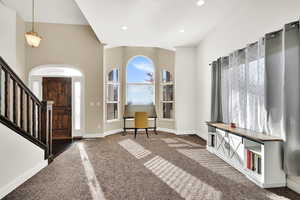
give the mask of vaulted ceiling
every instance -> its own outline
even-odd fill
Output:
[[[84,16],[74,0],[35,0],[35,9],[36,21],[48,23],[74,24],[88,24]],[[26,21],[31,21],[32,17],[32,0],[1,0],[5,5],[17,11],[18,14]]]
[[[225,18],[239,6],[240,0],[206,0],[203,6],[197,6],[197,0],[36,0],[36,9],[37,21],[55,23],[78,24],[84,24],[89,23],[101,41],[111,46],[148,46],[170,48],[178,46],[188,46],[197,44],[205,35],[219,23],[227,19]],[[15,9],[26,21],[30,21],[31,17],[31,0],[3,0],[5,4]]]

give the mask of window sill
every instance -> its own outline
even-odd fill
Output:
[[[110,123],[119,122],[122,120],[118,119],[114,119],[112,120],[106,120],[106,123]]]
[[[134,121],[134,118],[129,118],[127,119],[125,120],[127,121]],[[155,118],[148,118],[149,121],[154,121]],[[157,119],[158,121],[158,118]]]
[[[161,118],[157,119],[160,121],[168,121],[172,122],[176,120],[175,119]]]

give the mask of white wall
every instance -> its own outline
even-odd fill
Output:
[[[298,0],[279,1],[267,0],[262,1],[256,0],[244,0],[239,8],[230,13],[230,17],[226,18],[199,43],[197,50],[197,98],[198,108],[197,112],[198,126],[198,131],[202,137],[206,138],[207,128],[204,122],[210,119],[210,84],[211,78],[209,63],[221,56],[224,56],[237,49],[245,47],[247,43],[250,43],[256,41],[266,33],[274,31],[283,27],[284,24],[290,22],[298,20],[300,13],[300,1]],[[292,180],[298,181],[298,188],[300,192],[300,183],[299,179],[295,178]]]
[[[25,81],[26,73],[26,47],[24,34],[25,32],[25,22],[17,15],[15,11],[10,9],[6,7],[0,2],[0,28],[1,26],[0,33],[0,55],[8,64],[21,79],[21,80]]]
[[[44,150],[27,140],[2,124],[0,124],[0,164],[0,199],[10,192],[25,181],[36,173],[41,169],[47,165],[47,161],[44,160]]]
[[[197,105],[196,98],[196,54],[196,48],[190,47],[192,48],[186,47],[180,47],[176,48],[175,69],[175,98],[176,102],[175,109],[176,129],[178,134],[191,134],[196,133],[196,109]]]
[[[17,18],[16,12],[6,7],[0,2],[0,28],[1,26],[0,33],[0,56],[11,66],[15,66],[16,64],[16,16]]]

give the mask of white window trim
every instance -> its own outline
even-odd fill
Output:
[[[120,70],[117,66],[116,68],[110,68],[108,72],[109,73],[105,73],[105,86],[104,107],[105,112],[104,113],[104,118],[106,122],[106,123],[110,123],[117,122],[121,120],[120,113],[120,102],[121,104],[120,97],[120,91],[121,87],[120,80]],[[117,116],[119,116],[115,119],[112,119],[108,120],[107,117],[107,104],[117,104],[117,108],[118,112]],[[118,100],[116,101],[108,101],[108,91],[109,85],[118,86]],[[108,75],[112,70],[116,70],[114,69],[118,70],[118,82],[110,81],[108,81]]]
[[[125,104],[128,104],[128,85],[151,85],[155,86],[153,88],[153,105],[156,105],[156,68],[152,59],[146,56],[142,55],[136,55],[129,59],[126,65],[125,70]],[[128,65],[131,61],[133,59],[137,57],[143,57],[151,61],[151,62],[153,66],[153,82],[145,82],[141,83],[139,82],[137,83],[133,82],[131,83],[127,82],[128,78],[127,77],[127,69]]]
[[[75,137],[79,137],[84,135],[85,131],[85,86],[85,80],[84,76],[80,76],[82,77],[70,77],[72,80],[72,112],[76,111],[75,110],[74,104],[75,99],[73,95],[74,93],[74,83],[76,82],[80,82],[81,84],[81,109],[80,107],[81,113],[80,128],[79,130],[75,130],[75,121],[73,113],[72,116],[72,138]],[[65,77],[67,76],[59,75],[50,75],[46,76],[42,75],[41,76],[37,75],[31,75],[29,72],[29,87],[32,91],[32,85],[34,81],[39,81],[40,89],[39,87],[40,93],[40,97],[38,98],[42,99],[43,95],[42,93],[43,89],[42,84],[43,77]],[[33,71],[35,69],[34,67]],[[39,68],[41,67],[36,67]]]
[[[175,85],[174,80],[167,82],[162,80],[162,76],[160,80],[160,100],[159,107],[160,111],[161,111],[158,119],[162,121],[175,121],[175,118],[176,114],[175,116],[176,109],[175,104],[176,106],[175,95]],[[164,101],[163,98],[163,88],[164,86],[168,86],[169,85],[173,85],[173,101]],[[173,110],[174,114],[173,118],[164,118],[163,115],[163,103],[172,103],[173,105]],[[164,70],[166,69],[162,69],[162,71]]]

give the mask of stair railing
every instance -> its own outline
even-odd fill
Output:
[[[23,82],[8,65],[0,56],[0,122],[17,133],[40,147],[45,150],[45,159],[49,158],[52,154],[52,106],[53,102],[41,102],[33,93]]]

